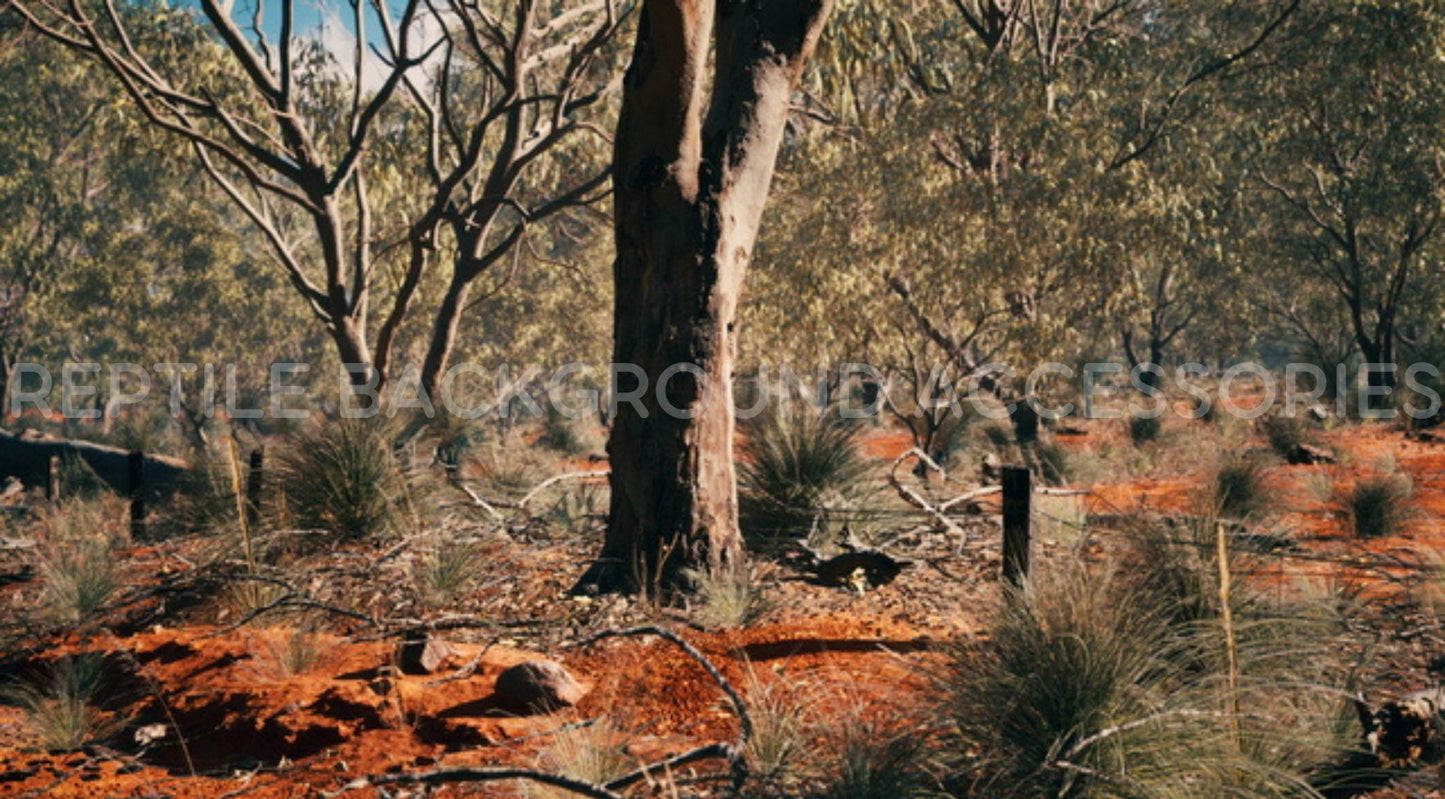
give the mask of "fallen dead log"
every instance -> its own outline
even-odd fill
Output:
[[[0,481],[10,477],[18,478],[27,488],[44,488],[48,483],[50,458],[77,459],[85,463],[98,477],[115,490],[122,493],[129,493],[129,450],[87,441],[57,438],[27,431],[18,434],[0,430]],[[173,493],[188,470],[188,465],[180,459],[153,454],[144,456],[144,481],[149,498],[157,498]]]

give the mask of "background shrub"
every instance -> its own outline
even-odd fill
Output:
[[[1160,418],[1156,417],[1135,416],[1130,419],[1128,429],[1130,439],[1136,446],[1145,444],[1158,439],[1162,430],[1162,422]]]
[[[1266,510],[1270,504],[1263,465],[1256,460],[1245,457],[1234,456],[1225,459],[1217,468],[1210,484],[1210,497],[1213,510],[1225,517],[1237,519],[1255,515]]]
[[[1388,474],[1379,476],[1363,478],[1344,494],[1342,503],[1353,534],[1360,538],[1377,538],[1401,534],[1415,514],[1412,483],[1407,476],[1400,474]]]

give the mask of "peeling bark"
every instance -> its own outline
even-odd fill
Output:
[[[614,419],[608,445],[612,465],[610,518],[602,556],[577,585],[578,590],[600,591],[686,588],[686,570],[721,571],[741,566],[744,557],[737,516],[732,375],[736,344],[736,309],[743,278],[758,231],[794,89],[832,8],[832,0],[771,0],[767,3],[703,0],[648,0],[643,8],[631,65],[627,72],[614,156],[616,262],[614,362],[639,366],[649,381],[641,410],[623,403]],[[709,49],[716,40],[715,74],[708,76]],[[615,390],[631,389],[624,374]]]

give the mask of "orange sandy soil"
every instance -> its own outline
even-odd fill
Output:
[[[775,604],[760,623],[744,631],[706,632],[625,599],[578,601],[564,595],[596,540],[561,540],[524,532],[486,552],[490,571],[502,576],[477,589],[468,606],[498,619],[532,620],[538,624],[447,636],[455,652],[432,676],[395,676],[393,642],[369,639],[365,627],[335,629],[324,638],[319,662],[302,676],[283,675],[275,654],[282,633],[253,625],[232,631],[220,615],[192,609],[136,632],[47,640],[27,666],[37,672],[51,658],[78,651],[104,651],[128,676],[111,703],[132,730],[146,724],[165,723],[173,732],[146,752],[94,749],[85,753],[51,754],[35,750],[21,710],[0,704],[0,796],[111,797],[306,797],[332,791],[360,776],[459,765],[542,764],[551,729],[604,716],[628,732],[628,751],[642,763],[735,735],[736,721],[709,677],[677,648],[658,638],[630,638],[577,646],[594,632],[645,622],[665,623],[707,654],[739,688],[782,682],[822,717],[860,713],[893,729],[923,724],[931,670],[943,663],[945,642],[976,635],[999,593],[995,520],[984,517],[973,528],[966,548],[940,535],[919,537],[905,554],[916,562],[894,582],[863,595],[804,582],[786,564],[759,558],[757,577]],[[1328,575],[1389,587],[1445,546],[1437,521],[1445,511],[1445,445],[1410,440],[1393,427],[1351,426],[1325,435],[1327,443],[1348,458],[1341,466],[1270,468],[1280,500],[1275,527],[1289,531],[1301,554],[1319,558],[1280,558],[1279,576]],[[1338,509],[1311,496],[1306,476],[1320,470],[1344,482],[1387,454],[1414,478],[1422,513],[1405,536],[1359,545],[1346,539]],[[492,695],[495,678],[505,667],[536,656],[562,661],[590,690],[578,707],[556,714],[515,719],[496,712]],[[1192,467],[1164,477],[1103,479],[1087,500],[1093,514],[1144,509],[1194,511],[1216,452],[1198,452]],[[1123,440],[1122,423],[1099,421],[1058,439],[1075,452],[1098,452]],[[183,552],[161,546],[127,553],[133,580],[153,579],[159,568],[181,569]],[[867,454],[886,463],[911,446],[905,435],[879,431],[864,444]],[[0,606],[23,608],[34,601],[36,587],[19,578],[0,588]],[[517,795],[517,785],[442,788],[430,795]],[[1394,681],[1418,688],[1430,652],[1420,649]],[[1044,542],[1038,563],[1074,551]],[[337,590],[366,605],[360,586],[342,582]],[[445,681],[482,652],[473,675]],[[1397,561],[1389,568],[1368,568],[1350,560]],[[693,773],[717,774],[722,763],[702,763]],[[578,460],[563,470],[590,470],[598,465]],[[933,486],[935,496],[962,487]]]
[[[1279,558],[1276,569],[1282,576],[1326,578],[1360,583],[1369,594],[1388,592],[1440,565],[1445,546],[1445,443],[1414,440],[1393,424],[1373,423],[1348,426],[1318,433],[1318,440],[1338,455],[1340,463],[1292,466],[1281,463],[1269,467],[1266,477],[1272,508],[1262,525],[1293,540],[1298,551]],[[1333,485],[1338,493],[1348,489],[1359,477],[1377,474],[1390,462],[1413,481],[1416,513],[1399,536],[1363,541],[1351,537],[1343,510],[1331,497],[1321,497],[1311,483]],[[1223,452],[1199,452],[1196,470],[1170,476],[1138,478],[1125,483],[1094,485],[1088,502],[1091,514],[1142,511],[1166,513],[1201,513],[1208,497],[1210,474]],[[1089,449],[1089,443],[1074,443],[1081,449]],[[1263,442],[1251,441],[1253,447],[1263,447]]]
[[[58,646],[55,656],[90,648],[132,655],[141,668],[128,692],[140,699],[127,709],[133,724],[173,721],[186,737],[134,759],[118,753],[50,755],[26,749],[23,719],[15,708],[0,709],[0,795],[217,797],[231,793],[253,797],[315,796],[365,774],[458,765],[535,765],[549,731],[565,723],[605,716],[632,732],[627,750],[643,763],[736,735],[732,714],[704,671],[679,650],[657,638],[603,642],[579,651],[547,654],[565,663],[591,689],[579,706],[564,713],[524,718],[501,716],[493,706],[491,685],[503,668],[541,655],[509,646],[490,645],[473,677],[437,683],[447,675],[388,677],[391,649],[385,643],[328,641],[324,657],[308,675],[286,677],[267,664],[265,639],[279,637],[277,631],[259,630],[208,637],[214,630],[189,626]],[[879,619],[841,617],[777,623],[738,633],[691,633],[686,636],[740,687],[783,680],[810,692],[831,687],[844,692],[832,701],[867,701],[870,713],[897,724],[908,717],[910,696],[926,684],[918,667],[929,662],[931,642],[913,627]],[[450,666],[472,661],[483,646],[458,644]],[[495,782],[484,793],[513,795]]]

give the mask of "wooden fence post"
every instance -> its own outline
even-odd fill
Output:
[[[1232,613],[1232,579],[1230,561],[1229,534],[1224,523],[1216,521],[1215,528],[1221,622],[1225,635],[1227,666],[1227,686],[1232,713],[1230,718],[1237,747],[1243,745],[1240,728],[1241,710],[1239,692],[1239,669],[1237,643]]]
[[[1016,587],[1021,585],[1029,575],[1031,540],[1030,522],[1031,494],[1031,475],[1027,468],[1007,467],[1002,470],[1002,502],[1003,552],[1002,575],[1005,582]]]
[[[46,499],[52,503],[57,504],[61,501],[61,488],[60,455],[51,455],[48,460],[48,465],[46,489]]]
[[[130,502],[130,528],[132,540],[142,540],[145,535],[145,520],[146,512],[144,495],[145,489],[145,461],[144,454],[140,451],[130,451],[128,458],[128,483]]]
[[[250,453],[246,490],[247,501],[246,505],[247,523],[253,530],[260,523],[264,470],[264,446],[259,446]]]

